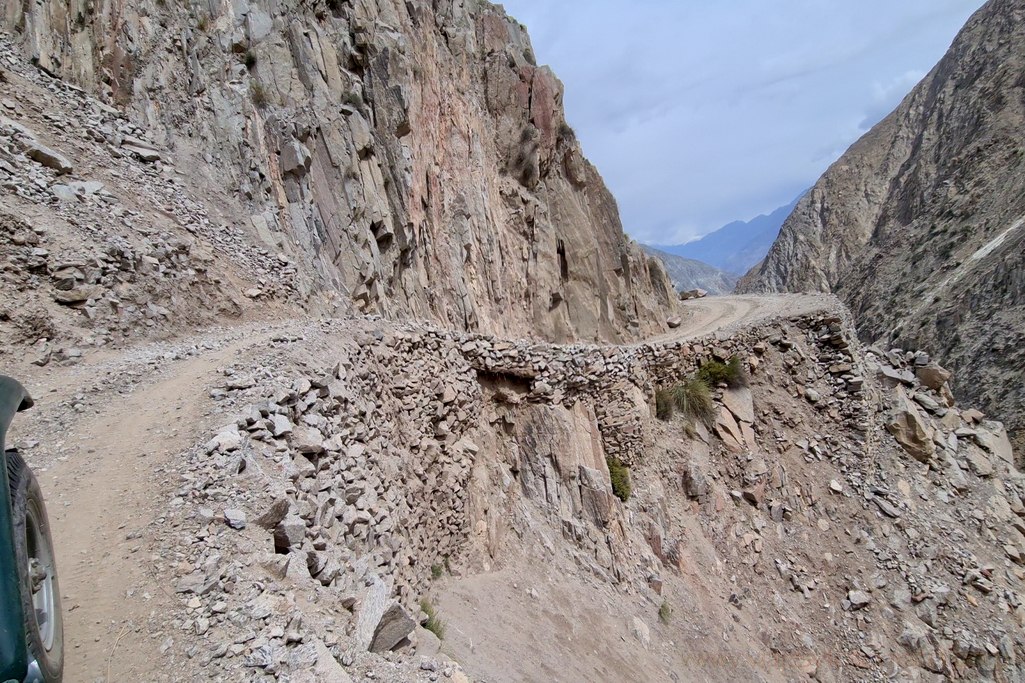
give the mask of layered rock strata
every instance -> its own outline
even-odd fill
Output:
[[[616,204],[594,167],[586,161],[562,110],[562,85],[549,68],[536,65],[525,29],[488,2],[315,2],[88,3],[7,3],[0,20],[41,71],[77,85],[127,113],[142,133],[94,122],[85,133],[148,162],[187,168],[185,184],[218,209],[227,231],[244,231],[272,256],[301,264],[294,281],[301,300],[319,311],[350,310],[433,319],[452,327],[554,339],[622,339],[662,328],[672,292],[661,269],[623,235]]]

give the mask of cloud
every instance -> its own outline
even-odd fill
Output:
[[[910,70],[885,84],[878,82],[873,83],[873,99],[864,112],[863,117],[857,128],[862,131],[867,131],[894,110],[907,93],[926,75],[922,72],[917,70]]]
[[[864,0],[859,3],[824,3],[819,0],[732,0],[726,4],[694,0],[559,0],[507,0],[506,9],[528,27],[539,61],[551,64],[566,86],[567,119],[617,198],[627,231],[642,241],[669,243],[687,240],[735,219],[746,219],[785,204],[807,187],[874,122],[885,116],[942,55],[958,29],[983,0]]]

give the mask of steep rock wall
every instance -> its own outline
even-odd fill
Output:
[[[660,329],[670,304],[664,273],[623,235],[616,205],[596,170],[585,160],[562,111],[562,85],[548,67],[536,67],[526,30],[497,7],[481,2],[319,2],[290,1],[165,3],[45,2],[28,5],[10,0],[3,5],[3,23],[41,69],[72,82],[123,108],[149,129],[164,158],[190,170],[190,187],[220,209],[226,223],[250,232],[268,252],[299,262],[299,293],[316,310],[357,310],[429,318],[452,326],[513,335],[536,334],[551,339],[621,339]]]
[[[764,261],[741,280],[738,291],[833,291],[851,307],[862,337],[902,348],[926,348],[958,373],[955,392],[1009,422],[1020,444],[1025,436],[1025,395],[1020,382],[1025,314],[1025,259],[1025,175],[1023,169],[1025,99],[1025,1],[991,0],[968,22],[944,58],[895,110],[841,157],[799,203]]]

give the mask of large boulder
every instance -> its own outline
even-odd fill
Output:
[[[897,402],[886,424],[886,428],[903,448],[918,461],[927,463],[931,461],[935,451],[935,446],[933,440],[933,431],[914,403],[909,398],[902,387],[897,387]]]
[[[916,366],[915,373],[919,381],[925,386],[935,391],[939,391],[947,382],[951,376],[951,372],[934,363],[930,363],[926,365],[917,367]]]
[[[383,614],[374,632],[373,638],[369,649],[373,652],[387,652],[402,644],[415,629],[416,624],[403,607],[394,602]]]

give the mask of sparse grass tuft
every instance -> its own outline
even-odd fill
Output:
[[[269,102],[269,96],[265,88],[259,83],[253,82],[250,87],[250,91],[253,102],[257,107],[262,108],[266,106]]]
[[[344,104],[352,107],[358,110],[362,109],[363,101],[359,94],[354,91],[348,91],[342,96],[341,101]]]
[[[435,564],[431,566],[431,573],[432,579],[436,580],[442,577],[444,570],[444,566],[441,564]]]
[[[202,14],[197,17],[197,26],[198,30],[202,32],[206,32],[210,25],[210,16],[207,14]]]
[[[439,640],[443,640],[445,635],[445,629],[444,622],[438,617],[436,609],[428,599],[424,598],[420,604],[421,610],[427,615],[427,619],[423,626],[437,636]]]
[[[629,468],[617,458],[612,456],[608,456],[607,461],[613,492],[621,501],[626,502],[629,498],[631,494],[631,486]]]
[[[715,415],[715,407],[708,384],[699,377],[692,377],[685,381],[674,386],[671,392],[674,405],[685,415],[692,420],[699,420],[709,425],[714,419]]]
[[[672,610],[667,601],[663,601],[658,612],[658,616],[660,621],[664,624],[668,625],[670,621],[672,614]]]
[[[714,387],[724,382],[730,389],[748,385],[748,376],[739,357],[734,354],[726,364],[714,359],[702,364],[697,373],[698,378],[702,380],[710,387]]]
[[[673,417],[674,411],[674,399],[673,392],[668,389],[659,389],[655,391],[656,411],[656,416],[659,420],[668,421]]]

